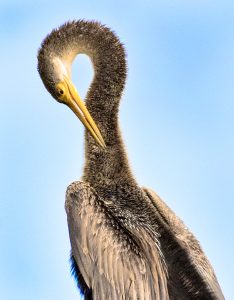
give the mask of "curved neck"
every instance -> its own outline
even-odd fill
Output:
[[[131,173],[124,148],[118,123],[118,113],[119,105],[126,78],[126,64],[124,48],[115,35],[107,28],[98,23],[90,22],[73,23],[74,27],[70,31],[70,39],[69,43],[72,51],[66,53],[66,56],[71,58],[71,62],[74,58],[71,52],[76,55],[80,53],[87,54],[91,59],[94,69],[94,78],[86,98],[86,106],[98,127],[102,135],[107,146],[104,150],[100,148],[87,131],[85,134],[85,163],[83,176],[83,180],[89,181],[94,187],[135,182]]]

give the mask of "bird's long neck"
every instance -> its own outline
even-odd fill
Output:
[[[76,40],[74,40],[74,45],[77,45],[77,53],[85,53],[90,57],[94,67],[94,78],[86,98],[86,105],[95,122],[100,130],[106,144],[106,149],[101,149],[87,131],[85,134],[85,162],[83,179],[90,182],[94,186],[130,183],[134,182],[125,152],[119,127],[118,120],[118,114],[119,104],[126,78],[126,64],[124,48],[115,35],[108,28],[101,26],[97,23],[87,23],[82,23],[82,35],[80,32],[80,27],[77,25],[76,34]]]

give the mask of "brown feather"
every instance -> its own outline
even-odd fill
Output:
[[[80,53],[88,54],[92,62],[95,74],[86,98],[86,104],[87,108],[101,132],[107,146],[105,149],[100,148],[89,133],[85,132],[85,164],[82,182],[76,182],[67,187],[66,208],[70,238],[71,242],[74,271],[81,282],[80,286],[85,295],[85,299],[93,299],[104,300],[108,299],[155,300],[186,300],[190,299],[219,300],[224,299],[213,270],[196,239],[184,225],[156,194],[149,190],[140,188],[132,175],[123,143],[118,123],[118,116],[119,104],[125,83],[127,71],[124,47],[113,31],[97,22],[92,22],[80,20],[67,23],[55,30],[45,38],[38,53],[38,70],[45,86],[54,98],[58,100],[55,87],[59,80],[59,76],[53,58],[59,58],[67,63],[69,74],[71,61]]]

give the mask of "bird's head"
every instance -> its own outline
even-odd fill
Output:
[[[38,70],[42,80],[46,88],[49,92],[57,101],[66,105],[73,111],[97,142],[102,148],[105,148],[105,143],[100,132],[98,128],[86,107],[84,103],[81,99],[71,79],[71,64],[73,60],[75,55],[66,55],[65,57],[61,56],[61,53],[57,53],[50,48],[45,41],[38,53]]]

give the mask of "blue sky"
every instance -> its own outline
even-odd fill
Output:
[[[69,271],[68,257],[70,249],[64,205],[65,190],[68,184],[81,176],[83,163],[83,128],[79,121],[65,106],[57,104],[44,88],[37,72],[37,51],[43,38],[54,28],[69,20],[82,18],[99,20],[115,30],[127,48],[129,73],[120,112],[121,127],[134,173],[140,184],[153,188],[183,220],[199,240],[214,268],[226,298],[231,300],[234,294],[233,283],[233,256],[234,250],[233,211],[234,195],[233,190],[234,132],[234,5],[233,1],[167,1],[123,1],[11,1],[0,2],[1,71],[0,130],[0,162],[1,166],[0,181],[1,196],[0,205],[0,298],[6,300],[47,300],[80,299]],[[74,81],[83,98],[92,78],[92,68],[87,57],[81,56],[74,63]]]

